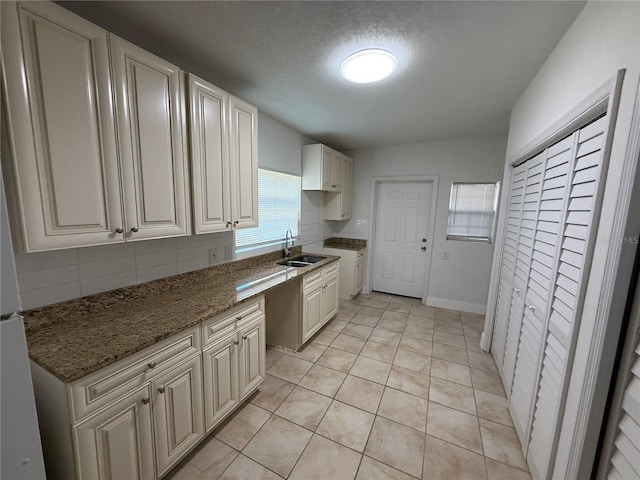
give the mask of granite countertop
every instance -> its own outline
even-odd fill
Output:
[[[70,383],[173,335],[196,325],[204,320],[222,313],[245,301],[286,282],[338,260],[337,256],[324,255],[326,259],[307,267],[287,267],[276,264],[283,259],[280,251],[270,254],[234,262],[78,299],[24,312],[27,341],[30,358],[62,381]],[[295,246],[292,257],[302,250]]]
[[[363,239],[357,239],[337,237],[332,237],[324,240],[323,246],[329,248],[333,248],[346,250],[359,251],[365,249],[367,245],[367,241]]]

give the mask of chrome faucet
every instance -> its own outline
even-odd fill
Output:
[[[294,240],[293,235],[291,229],[287,229],[285,236],[284,253],[284,257],[286,258],[290,257],[291,253],[291,248],[294,244]],[[291,244],[288,244],[290,240]]]

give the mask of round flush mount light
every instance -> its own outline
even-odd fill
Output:
[[[366,49],[354,53],[345,59],[340,68],[340,72],[343,78],[353,83],[366,84],[380,81],[390,76],[395,71],[397,64],[397,59],[391,52],[381,49]]]

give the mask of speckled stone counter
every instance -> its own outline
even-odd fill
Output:
[[[280,251],[274,253],[242,260],[99,294],[24,312],[27,341],[30,358],[64,382],[70,383],[89,374],[225,311],[276,286],[336,261],[340,257],[325,255],[326,259],[307,267],[287,267],[276,264],[283,259]],[[293,250],[292,257],[300,253],[300,246]]]
[[[367,241],[362,239],[356,239],[336,237],[331,237],[333,238],[325,239],[323,245],[328,248],[334,248],[339,249],[359,251],[366,248],[367,244]]]

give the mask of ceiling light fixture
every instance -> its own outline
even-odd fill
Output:
[[[340,72],[343,78],[353,83],[366,84],[380,81],[390,76],[395,71],[397,64],[397,59],[391,52],[381,49],[366,49],[354,53],[345,59],[340,68]]]

